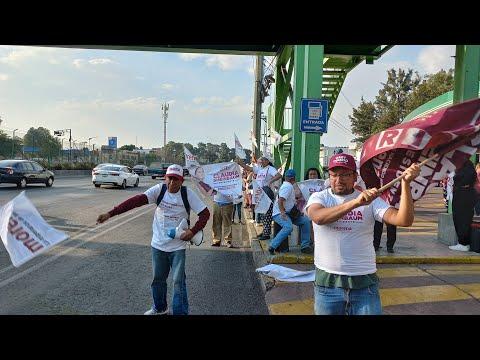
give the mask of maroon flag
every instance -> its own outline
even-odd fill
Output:
[[[360,173],[368,188],[383,186],[396,178],[414,162],[421,162],[437,154],[439,155],[422,166],[420,175],[411,184],[412,197],[414,201],[419,199],[432,188],[450,172],[462,166],[464,162],[474,154],[480,146],[480,99],[474,99],[445,108],[390,128],[372,136],[363,145],[360,162]],[[400,199],[401,183],[397,183],[382,193],[381,197],[390,204],[394,206],[398,204]]]

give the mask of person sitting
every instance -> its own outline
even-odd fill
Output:
[[[310,244],[310,221],[308,217],[302,215],[295,205],[295,196],[294,185],[296,182],[295,178],[296,174],[293,169],[290,169],[285,172],[285,180],[279,189],[278,196],[274,204],[272,213],[274,222],[281,226],[281,229],[272,240],[268,249],[270,254],[274,255],[276,250],[285,239],[287,239],[290,234],[293,230],[292,223],[300,227],[301,239],[301,253],[313,254],[313,250]]]

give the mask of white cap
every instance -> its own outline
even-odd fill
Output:
[[[183,169],[180,165],[174,164],[173,164],[168,167],[166,172],[166,176],[170,176],[175,177],[183,181],[184,180],[183,175]]]

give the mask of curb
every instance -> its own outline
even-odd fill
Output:
[[[272,256],[268,255],[268,245],[266,241],[256,240],[252,240],[252,238],[258,236],[255,227],[252,223],[248,223],[248,232],[254,255],[255,263],[257,267],[261,267],[271,263],[274,264],[314,264],[314,259],[312,255],[288,253]],[[376,256],[376,263],[379,264],[480,264],[480,255],[448,257],[437,257],[415,256],[383,256]]]

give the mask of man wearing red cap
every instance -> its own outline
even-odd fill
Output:
[[[204,228],[210,216],[209,210],[195,192],[183,186],[183,167],[173,164],[166,169],[165,184],[157,184],[143,193],[128,199],[108,212],[98,216],[97,223],[102,223],[111,217],[120,214],[137,207],[153,203],[157,203],[153,223],[153,234],[151,244],[152,251],[153,281],[151,285],[153,300],[153,306],[144,315],[159,315],[168,314],[167,295],[167,279],[171,268],[173,275],[173,286],[172,315],[187,315],[189,310],[186,285],[185,266],[185,254],[186,244],[196,233]],[[189,219],[190,208],[200,217],[194,226],[183,233],[180,238],[170,238],[167,234],[168,229],[175,229],[183,219]]]
[[[349,314],[356,315],[381,314],[382,310],[378,287],[379,280],[376,274],[376,257],[372,242],[374,224],[375,220],[398,226],[411,226],[414,218],[414,207],[409,183],[419,175],[420,170],[418,164],[412,164],[406,171],[402,183],[401,197],[399,209],[394,208],[377,196],[381,195],[376,188],[368,189],[361,192],[354,188],[357,177],[355,159],[350,155],[342,153],[332,156],[329,162],[329,176],[331,187],[318,193],[314,193],[309,199],[305,210],[313,223],[315,247],[314,252],[314,260],[316,271],[314,290],[315,298],[314,310],[316,315],[342,315]]]

